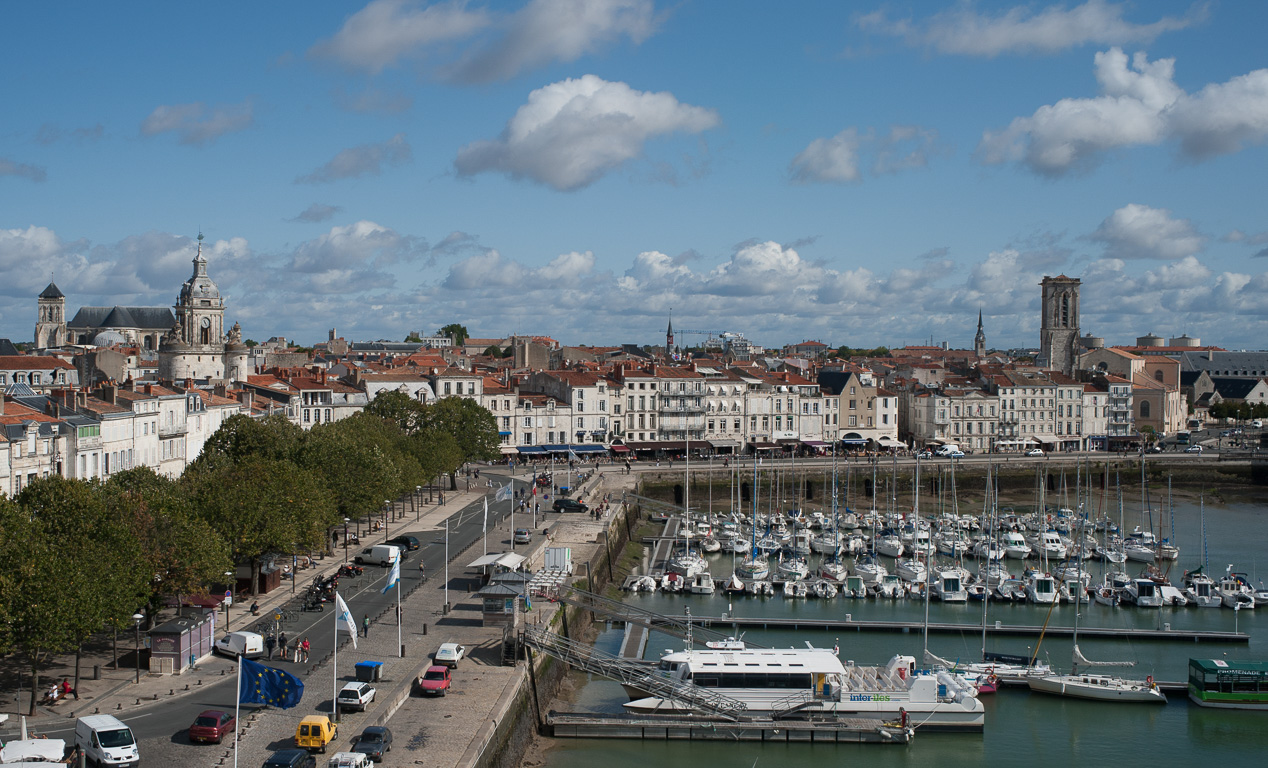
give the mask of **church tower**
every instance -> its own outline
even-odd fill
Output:
[[[1081,283],[1079,279],[1060,275],[1054,278],[1045,276],[1042,282],[1042,309],[1040,351],[1040,363],[1050,369],[1059,371],[1073,377],[1078,355],[1079,325],[1079,294]]]
[[[59,348],[67,342],[65,311],[65,296],[52,280],[37,299],[37,321],[35,329],[35,345],[37,349]]]
[[[203,236],[200,232],[198,236],[198,248],[193,261],[194,267],[192,277],[183,284],[175,307],[176,325],[160,345],[159,373],[161,378],[171,381],[187,379],[223,379],[225,375],[224,303],[218,288],[207,274],[207,261],[201,252]]]
[[[674,334],[672,326],[672,319],[670,319],[668,324],[666,338],[665,351],[666,357],[672,359],[674,342]]]
[[[984,358],[986,354],[986,339],[983,325],[982,312],[979,308],[979,320],[976,334],[974,340],[974,347],[975,355],[979,358]]]

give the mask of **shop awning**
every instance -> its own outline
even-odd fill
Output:
[[[564,444],[548,444],[541,447],[547,452],[554,453],[560,453],[567,452],[569,449],[568,445]]]
[[[571,446],[572,450],[577,453],[591,453],[604,452],[607,450],[605,446],[598,444],[580,444]]]
[[[802,444],[810,447],[819,448],[824,448],[829,446],[829,444],[825,442],[817,440],[804,440],[800,440]]]
[[[612,451],[620,453],[626,452],[630,452],[630,448],[624,445],[614,445],[610,447]]]
[[[520,454],[541,454],[546,452],[545,448],[541,446],[522,446],[517,448]]]
[[[839,441],[845,445],[866,445],[868,442],[868,440],[864,438],[846,438]]]
[[[732,440],[712,440],[711,443],[715,449],[734,449],[740,447],[740,442]]]
[[[751,442],[747,444],[749,448],[755,451],[760,450],[775,450],[781,447],[778,443],[758,442]]]
[[[906,448],[906,444],[888,436],[883,436],[875,441],[880,445],[885,447]]]
[[[1046,435],[1035,435],[1031,438],[1041,443],[1049,445],[1055,444],[1059,441],[1054,437]]]

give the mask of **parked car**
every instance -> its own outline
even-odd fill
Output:
[[[232,713],[218,710],[207,710],[198,715],[188,730],[188,737],[191,742],[213,743],[220,744],[226,734],[236,732],[236,719]]]
[[[372,764],[369,758],[364,754],[356,752],[340,752],[331,756],[327,762],[327,768],[367,768]]]
[[[1025,456],[1030,457],[1040,457],[1044,456],[1044,451],[1039,448],[1033,448],[1025,452]]]
[[[513,542],[516,544],[531,544],[531,531],[524,528],[517,528],[514,533]]]
[[[916,454],[916,458],[921,459],[932,459],[933,455],[931,451],[927,450],[923,450]]]
[[[393,538],[389,539],[387,543],[399,546],[403,552],[417,551],[420,547],[420,541],[415,536],[409,535],[400,535]]]
[[[349,682],[338,693],[337,700],[340,707],[344,710],[353,710],[364,711],[367,705],[373,701],[377,692],[375,688],[368,683],[362,682]]]
[[[418,677],[416,681],[416,687],[420,695],[431,696],[445,696],[451,687],[452,680],[450,666],[436,664],[428,667],[424,674]]]
[[[354,740],[353,751],[363,754],[375,762],[381,761],[386,753],[391,751],[393,739],[392,731],[384,726],[369,726]]]
[[[557,512],[571,512],[584,513],[589,511],[588,505],[572,499],[562,498],[554,501],[553,506],[553,510]]]
[[[337,737],[337,726],[325,715],[310,715],[304,717],[297,726],[295,741],[298,748],[310,750],[315,750],[325,753],[327,745]]]
[[[1162,448],[1158,445],[1154,444],[1145,449],[1145,452],[1151,454],[1159,454],[1163,452]]]
[[[434,662],[439,665],[444,665],[455,669],[465,654],[465,647],[456,643],[443,643],[433,656]]]
[[[960,450],[954,450],[941,454],[948,458],[956,459],[959,458],[964,458],[966,454]]]
[[[1201,454],[1203,450],[1202,446],[1197,444],[1188,446],[1185,450],[1186,453],[1190,453]]]
[[[316,768],[316,758],[304,749],[283,749],[275,752],[264,761],[261,768]]]

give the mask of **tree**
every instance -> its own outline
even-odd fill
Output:
[[[438,335],[447,337],[451,339],[455,347],[461,347],[469,337],[469,333],[465,326],[457,323],[451,323],[441,327],[438,331]]]
[[[485,349],[483,353],[486,356],[496,358],[501,358],[503,355],[502,349],[496,345],[491,345]]]
[[[224,463],[236,463],[250,456],[261,456],[276,459],[288,459],[292,457],[304,433],[302,429],[280,414],[274,414],[263,419],[258,420],[243,414],[235,414],[225,421],[205,443],[202,452],[189,467],[196,473],[208,467],[214,467]]]
[[[490,412],[472,400],[460,397],[445,397],[424,407],[420,423],[420,429],[444,432],[453,437],[459,446],[464,461],[495,460],[500,456],[500,439],[495,418]]]
[[[184,595],[207,593],[210,584],[224,581],[223,575],[233,565],[223,538],[204,520],[196,515],[185,491],[176,481],[157,474],[150,467],[138,467],[111,476],[102,489],[112,513],[127,523],[139,545],[141,561],[145,563],[145,571],[156,575],[149,594],[150,616],[158,610],[163,595],[175,595],[178,605]]]
[[[14,586],[17,597],[7,605],[3,623],[10,644],[28,661],[32,678],[32,700],[29,714],[34,714],[39,672],[55,655],[77,649],[81,643],[109,621],[121,621],[144,604],[152,575],[140,562],[139,543],[132,537],[127,525],[112,514],[97,484],[82,480],[69,480],[56,475],[31,482],[17,498],[15,517],[12,505],[4,505],[5,561],[15,572]]]
[[[382,390],[367,405],[364,412],[396,424],[403,432],[408,433],[416,429],[424,407],[421,403],[402,392],[391,390]]]
[[[400,471],[387,450],[375,440],[354,431],[361,425],[348,422],[375,422],[381,427],[396,427],[375,416],[362,414],[347,419],[313,428],[305,438],[296,458],[297,464],[319,477],[332,494],[339,517],[357,518],[380,511],[384,501],[398,496],[403,485]]]

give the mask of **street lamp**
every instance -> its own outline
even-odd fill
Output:
[[[416,490],[414,500],[414,506],[416,513],[416,522],[420,520],[419,503],[421,499],[421,486],[416,485]]]
[[[348,517],[343,518],[344,528],[344,537],[343,535],[345,554],[345,565],[348,561],[348,524],[350,521]]]
[[[385,538],[385,543],[386,543],[390,534],[388,523],[388,512],[391,507],[391,502],[388,500],[384,500],[384,510],[383,514]]]
[[[135,638],[135,683],[139,684],[140,668],[140,647],[139,624],[144,617],[141,613],[137,613],[132,616],[134,622]]]
[[[232,580],[233,572],[223,572],[226,579],[228,598],[223,601],[226,616],[225,621],[225,631],[229,632],[230,614],[230,608],[232,600],[232,592],[233,584]]]

